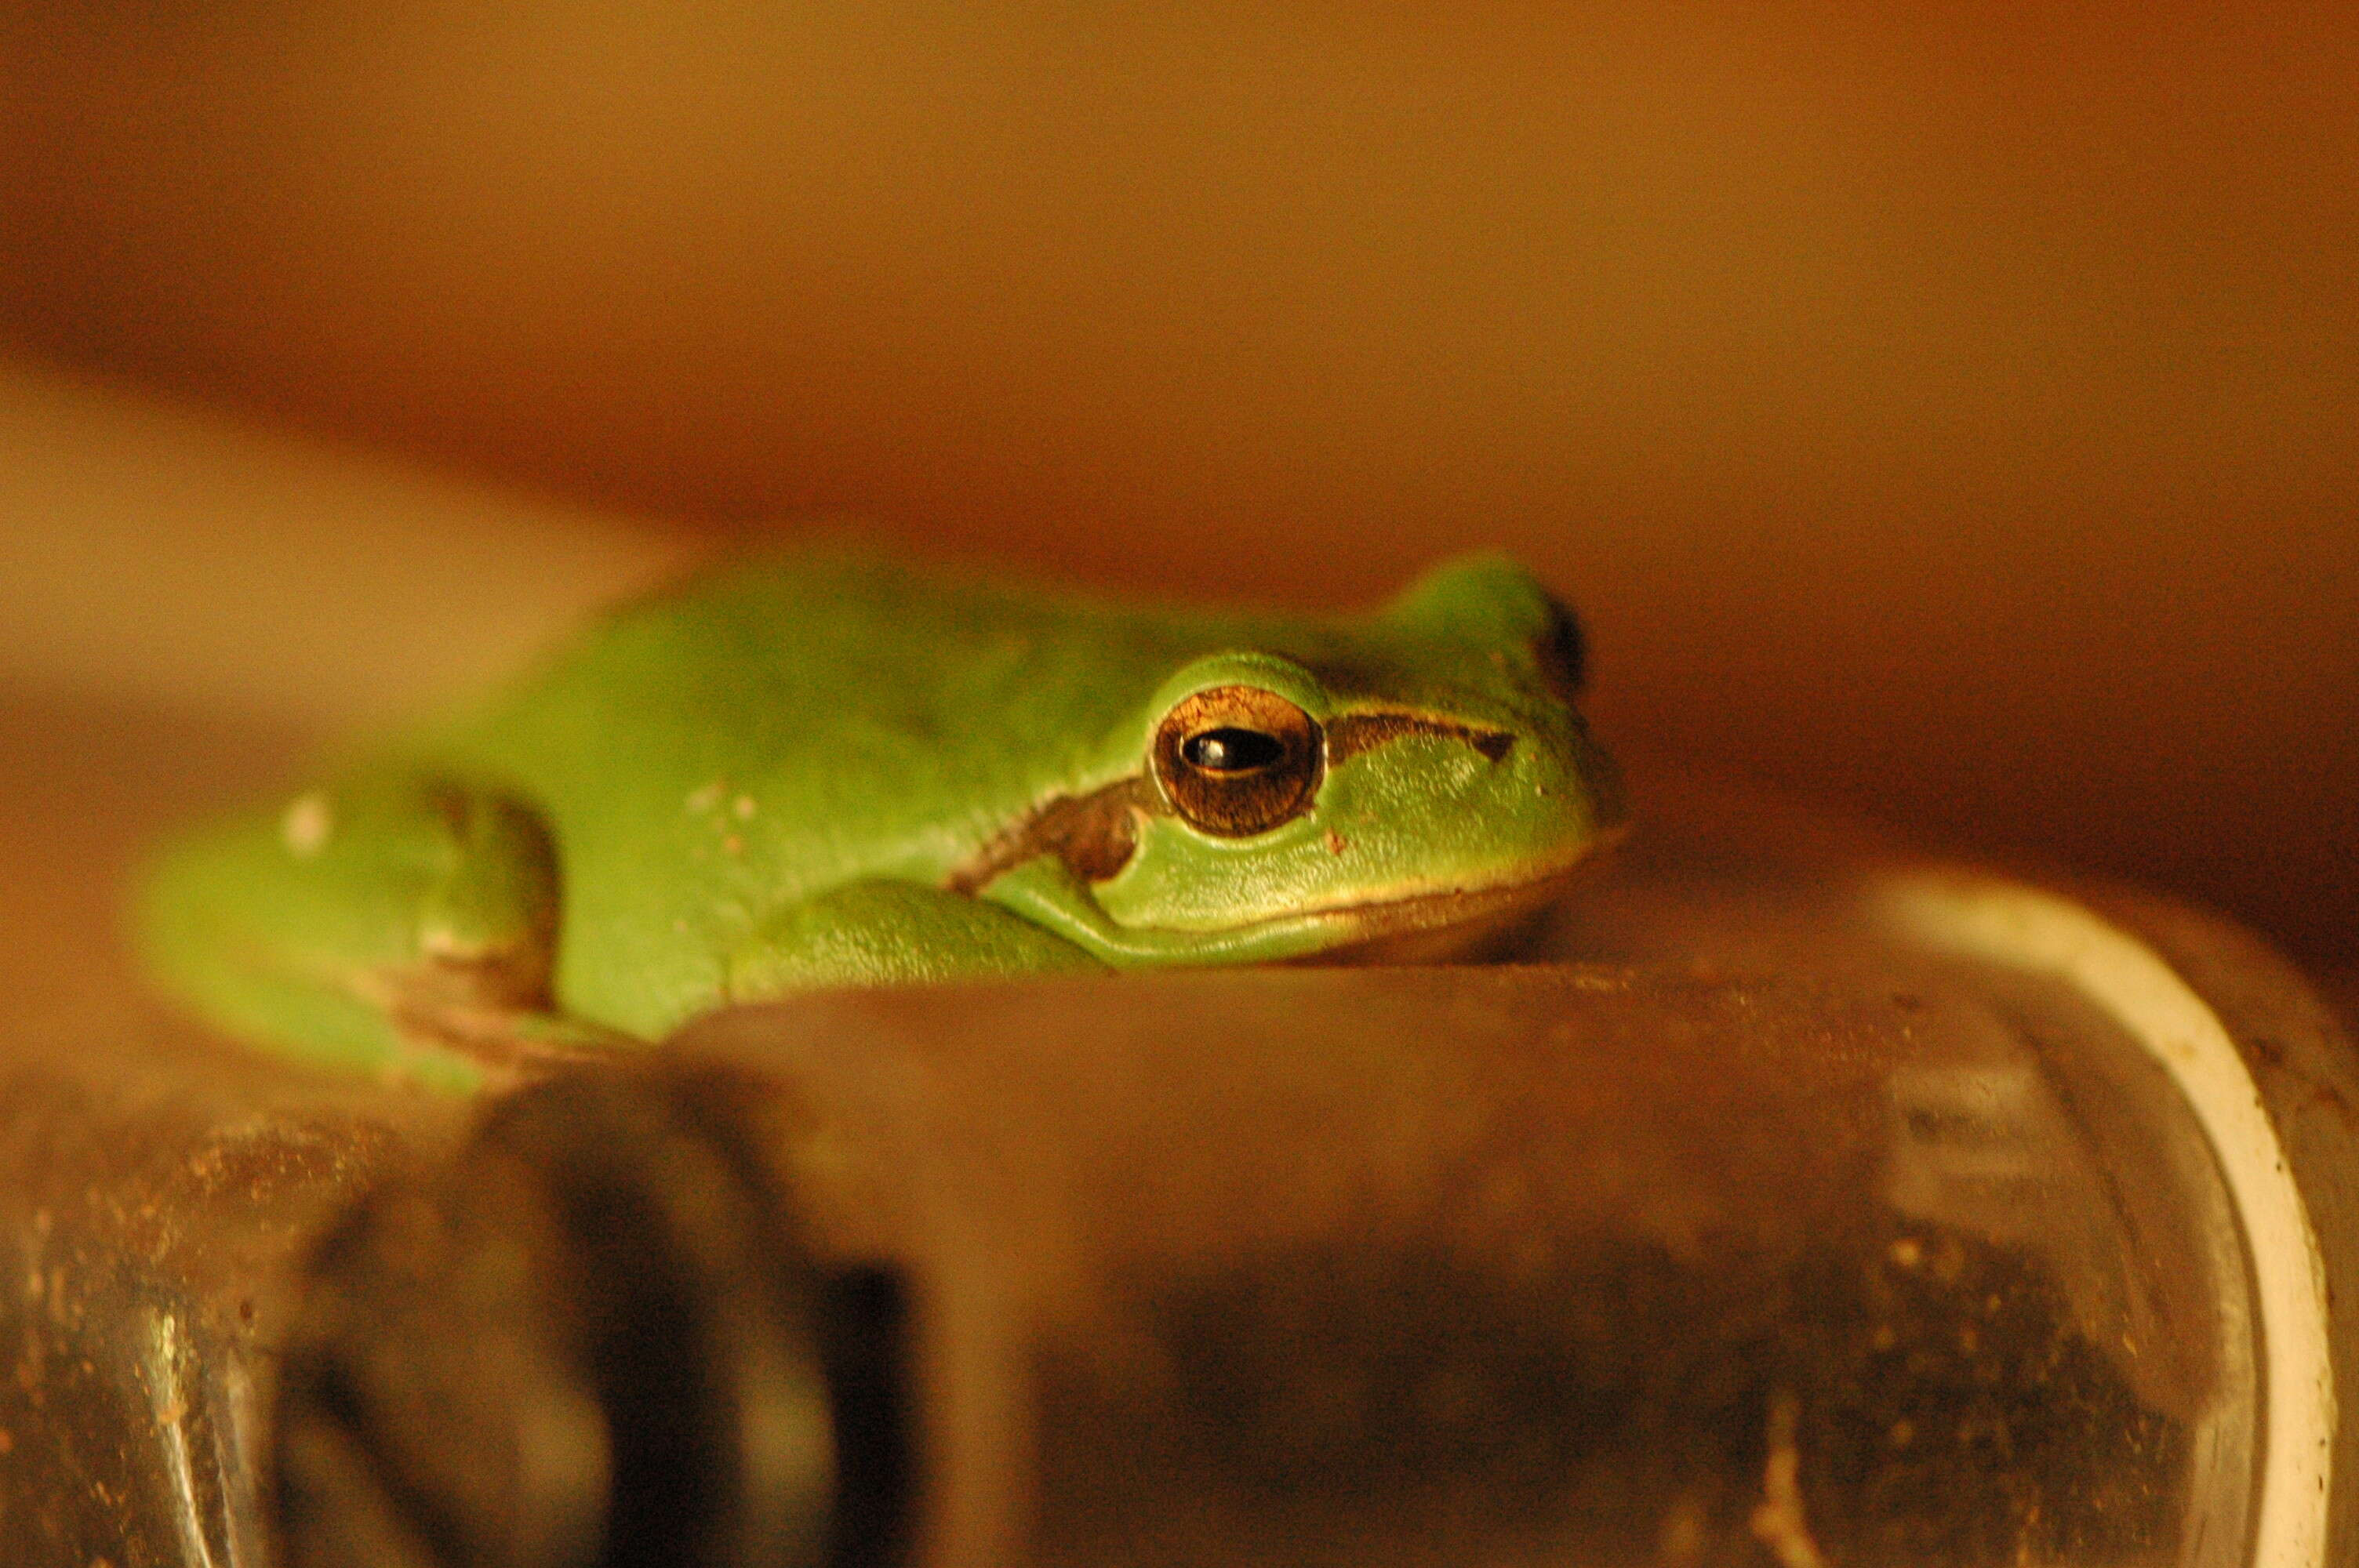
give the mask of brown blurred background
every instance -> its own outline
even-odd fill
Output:
[[[0,514],[17,577],[0,664],[201,706],[295,682],[313,717],[437,686],[506,649],[485,623],[538,624],[714,538],[773,530],[812,509],[857,513],[899,539],[1125,585],[1341,603],[1383,592],[1439,551],[1487,542],[1520,551],[1585,609],[1598,646],[1597,716],[1615,741],[1780,784],[1977,849],[2027,849],[2209,898],[2321,964],[2359,959],[2359,6],[2240,5],[1369,5],[1146,9],[1027,5],[216,4],[62,1],[0,11],[0,337],[17,352],[426,461],[462,482],[257,441],[229,459],[180,419],[35,376],[0,402]]]

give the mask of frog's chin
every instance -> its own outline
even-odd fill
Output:
[[[1381,964],[1443,962],[1474,957],[1561,896],[1580,873],[1576,866],[1512,883],[1439,891],[1321,912],[1321,923],[1331,939],[1319,949],[1293,960],[1299,963]]]
[[[1329,938],[1315,951],[1299,956],[1295,961],[1308,963],[1404,963],[1444,961],[1473,956],[1561,897],[1621,835],[1618,831],[1530,874],[1472,886],[1433,888],[1317,911],[1312,916]]]
[[[983,894],[1117,968],[1275,962],[1430,959],[1462,953],[1558,898],[1570,880],[1610,840],[1601,838],[1545,862],[1454,882],[1411,882],[1327,904],[1298,909],[1215,930],[1125,925],[1113,919],[1060,860],[1037,858],[996,879]]]

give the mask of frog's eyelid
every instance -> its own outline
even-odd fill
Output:
[[[1326,764],[1332,769],[1353,756],[1410,735],[1430,735],[1463,741],[1494,763],[1503,761],[1513,749],[1516,738],[1511,733],[1400,711],[1369,711],[1339,715],[1326,723]]]

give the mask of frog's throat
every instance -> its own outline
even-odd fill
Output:
[[[1126,776],[1080,795],[1057,795],[1031,809],[949,872],[942,884],[947,891],[973,895],[1010,869],[1044,856],[1056,856],[1083,883],[1104,881],[1121,871],[1136,850],[1138,823],[1143,816],[1170,815],[1169,804],[1145,773]],[[1353,756],[1410,735],[1434,736],[1463,742],[1495,763],[1504,760],[1515,743],[1512,734],[1471,726],[1453,720],[1395,709],[1338,715],[1323,727],[1323,773]]]

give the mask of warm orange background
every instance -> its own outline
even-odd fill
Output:
[[[1494,541],[1524,552],[1589,612],[1609,734],[1919,825],[1938,840],[2038,849],[2219,901],[2316,960],[2359,962],[2359,6],[2244,5],[1378,5],[1131,8],[1018,5],[244,4],[22,3],[0,20],[0,331],[21,346],[695,528],[750,528],[813,506],[860,511],[902,537],[1127,583],[1337,601],[1381,591],[1440,549]]]

